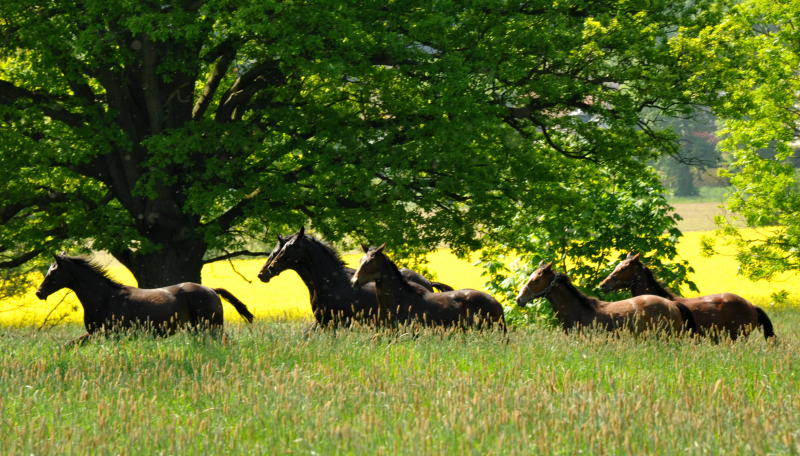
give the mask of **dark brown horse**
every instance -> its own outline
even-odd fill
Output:
[[[373,287],[358,291],[351,289],[350,280],[355,270],[345,266],[340,254],[333,248],[312,236],[306,234],[303,226],[296,234],[286,237],[278,236],[278,242],[258,275],[259,279],[266,283],[273,277],[288,269],[295,270],[308,287],[313,314],[318,323],[323,326],[330,324],[347,324],[353,319],[366,323],[376,323],[378,315],[378,304]],[[435,287],[444,290],[453,290],[448,285],[430,281],[414,271],[406,269],[402,271],[407,278],[431,290]]]
[[[272,277],[276,276],[283,271],[273,272],[269,271],[269,267],[275,258],[280,252],[285,244],[291,240],[296,235],[292,235],[285,238],[278,234],[277,237],[278,242],[270,253],[267,260],[257,276],[263,283],[268,283]],[[311,300],[313,303],[315,292],[312,277],[310,271],[303,265],[298,265],[297,267],[293,268],[308,289]]]
[[[365,254],[351,280],[352,288],[359,289],[370,283],[375,282],[375,291],[379,305],[379,320],[402,323],[419,322],[424,324],[448,326],[475,326],[479,328],[489,328],[499,324],[505,331],[505,323],[503,307],[495,298],[488,294],[477,290],[465,289],[439,293],[434,293],[415,283],[410,282],[400,272],[397,267],[383,252],[385,245],[369,250],[362,244]]]
[[[648,330],[661,329],[677,332],[681,331],[685,324],[690,329],[694,326],[690,312],[681,310],[674,302],[658,296],[646,295],[618,302],[605,302],[586,296],[574,287],[567,275],[555,272],[552,267],[552,262],[546,265],[543,260],[516,298],[517,305],[524,308],[531,299],[543,297],[549,300],[564,330],[575,328],[597,327],[609,330],[625,327],[635,334]]]
[[[740,296],[730,293],[725,293],[693,298],[684,298],[673,294],[657,281],[650,270],[640,260],[640,254],[629,253],[626,259],[619,264],[615,269],[600,285],[600,289],[605,292],[629,288],[634,296],[649,294],[660,296],[684,305],[692,312],[700,334],[705,334],[721,332],[727,333],[734,340],[740,335],[746,335],[757,326],[761,326],[767,339],[775,335],[771,321],[763,309],[755,306]]]
[[[35,295],[43,300],[53,293],[63,288],[68,288],[74,291],[84,309],[84,322],[87,333],[72,342],[81,343],[93,334],[98,332],[142,326],[164,336],[170,335],[180,328],[209,329],[216,333],[221,332],[223,325],[223,308],[219,295],[229,301],[243,318],[251,323],[254,317],[243,303],[226,290],[221,288],[214,289],[195,283],[185,283],[157,289],[143,289],[122,285],[110,277],[104,268],[86,258],[61,255],[54,255],[55,260]]]

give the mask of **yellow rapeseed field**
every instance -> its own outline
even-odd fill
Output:
[[[222,262],[206,266],[203,270],[203,283],[209,286],[226,288],[248,305],[258,318],[293,320],[310,318],[311,314],[307,289],[297,275],[290,270],[264,285],[255,277],[263,264],[263,259],[233,261],[235,271],[229,263]],[[687,232],[678,247],[681,257],[690,261],[697,273],[692,277],[703,295],[722,292],[732,292],[747,298],[756,305],[767,306],[771,304],[771,293],[783,289],[789,291],[789,303],[800,303],[800,275],[786,275],[772,282],[751,282],[737,274],[737,264],[731,256],[715,256],[711,258],[702,258],[699,254],[699,241],[704,232]],[[65,290],[51,296],[45,301],[38,301],[32,291],[20,300],[0,302],[0,324],[11,325],[38,325],[62,321],[82,321],[82,310],[74,294]],[[429,255],[429,268],[437,273],[437,280],[457,288],[469,288],[482,289],[486,278],[481,277],[481,268],[472,265],[473,261],[459,260],[446,248]],[[136,285],[134,278],[124,267],[111,265],[110,272],[123,284]],[[225,308],[226,319],[235,321],[239,319],[234,309],[226,303]],[[344,256],[349,265],[355,267],[361,255],[354,254]],[[698,294],[683,290],[684,297]]]

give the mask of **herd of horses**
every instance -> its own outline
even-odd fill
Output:
[[[315,323],[322,328],[354,324],[385,326],[416,323],[433,326],[507,330],[503,306],[492,295],[473,289],[455,290],[448,285],[429,280],[415,271],[399,268],[384,253],[385,244],[371,249],[361,244],[364,254],[357,269],[348,268],[339,252],[302,229],[286,238],[281,236],[257,277],[264,283],[287,270],[294,270],[308,288]],[[761,326],[766,338],[774,337],[772,323],[764,311],[735,294],[726,293],[695,298],[682,298],[668,291],[640,260],[640,255],[629,254],[599,286],[603,292],[630,288],[633,298],[621,301],[604,302],[581,293],[566,275],[555,271],[552,264],[542,261],[515,298],[517,305],[523,307],[534,298],[548,298],[564,330],[593,327],[612,331],[623,328],[635,333],[655,330],[677,332],[686,331],[709,337],[725,335],[734,340]],[[83,306],[86,333],[69,344],[82,343],[94,334],[142,327],[166,337],[181,328],[206,329],[221,335],[223,326],[223,309],[220,297],[228,300],[246,321],[252,322],[254,316],[242,302],[225,289],[208,287],[194,283],[184,283],[156,289],[143,289],[123,285],[111,278],[105,268],[86,258],[58,254],[35,294],[40,300],[63,288],[72,289]]]

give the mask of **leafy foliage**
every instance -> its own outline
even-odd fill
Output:
[[[677,28],[694,37],[718,18],[705,0],[683,3],[661,0],[535,2],[363,2],[181,1],[165,4],[87,0],[67,5],[10,0],[0,4],[0,28],[6,38],[0,49],[0,242],[4,248],[34,256],[64,247],[111,251],[145,287],[199,279],[202,263],[247,254],[246,245],[305,223],[331,241],[384,243],[410,259],[445,242],[461,254],[518,237],[519,229],[544,216],[536,238],[514,247],[521,250],[561,242],[564,226],[592,211],[599,180],[642,170],[641,162],[676,150],[675,134],[655,128],[658,115],[688,114],[704,98],[689,88],[694,65],[674,53],[670,39]],[[661,235],[667,211],[659,209],[649,218],[630,219],[622,228]],[[606,218],[619,218],[613,209],[637,205],[636,199],[599,210]],[[584,248],[587,264],[598,260],[597,249]],[[568,239],[594,235],[591,229],[578,228]],[[643,187],[658,193],[657,184],[647,179]]]
[[[729,219],[718,218],[718,237],[735,248],[742,274],[753,280],[770,279],[783,272],[800,271],[800,201],[796,146],[800,135],[797,105],[800,91],[800,30],[800,5],[794,1],[748,0],[730,5],[724,21],[694,38],[684,40],[687,58],[703,62],[697,79],[714,78],[725,82],[725,96],[713,107],[723,121],[725,137],[721,144],[722,150],[733,155],[732,167],[722,175],[730,178],[735,190],[727,200],[728,210],[737,215]],[[714,254],[714,240],[709,238],[703,243],[706,254]],[[736,227],[742,223],[758,230],[741,230]]]
[[[486,250],[482,259],[489,281],[486,287],[511,306],[515,296],[541,261],[554,261],[557,269],[568,274],[576,286],[587,294],[597,296],[596,287],[631,250],[652,258],[651,267],[658,278],[675,291],[685,284],[692,290],[697,291],[697,286],[686,277],[694,271],[686,260],[677,260],[676,243],[681,234],[675,225],[680,216],[671,214],[654,170],[641,165],[637,168],[632,167],[627,175],[617,175],[613,170],[593,167],[573,187],[561,186],[562,195],[557,204],[564,204],[549,215],[541,215],[537,218],[522,211],[514,224],[501,230],[506,241]],[[537,301],[529,312],[549,322],[556,323],[551,306]],[[521,252],[520,259],[511,264],[510,270],[504,266],[502,253]],[[609,300],[620,300],[623,294],[613,294],[604,297]],[[574,211],[579,212],[579,217],[563,216]],[[533,316],[519,317],[530,321]]]

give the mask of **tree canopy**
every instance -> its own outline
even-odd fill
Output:
[[[606,228],[603,249],[628,250],[631,240],[655,236],[648,246],[659,256],[672,254],[668,247],[677,234],[647,160],[678,151],[674,133],[656,128],[659,115],[687,114],[718,92],[710,80],[697,90],[694,65],[672,47],[672,38],[679,29],[685,37],[697,37],[719,14],[704,1],[682,3],[663,0],[481,2],[211,1],[144,2],[112,1],[45,2],[7,0],[0,4],[0,216],[0,267],[15,267],[62,248],[106,250],[129,268],[143,288],[199,279],[203,263],[246,254],[249,239],[265,239],[306,223],[330,240],[384,242],[403,255],[413,255],[446,243],[462,254],[485,245],[511,249],[533,230],[557,238],[565,232],[601,233],[599,226],[626,229],[624,237]],[[615,226],[614,219],[633,206],[654,208]],[[600,219],[588,216],[597,200],[605,201]]]

